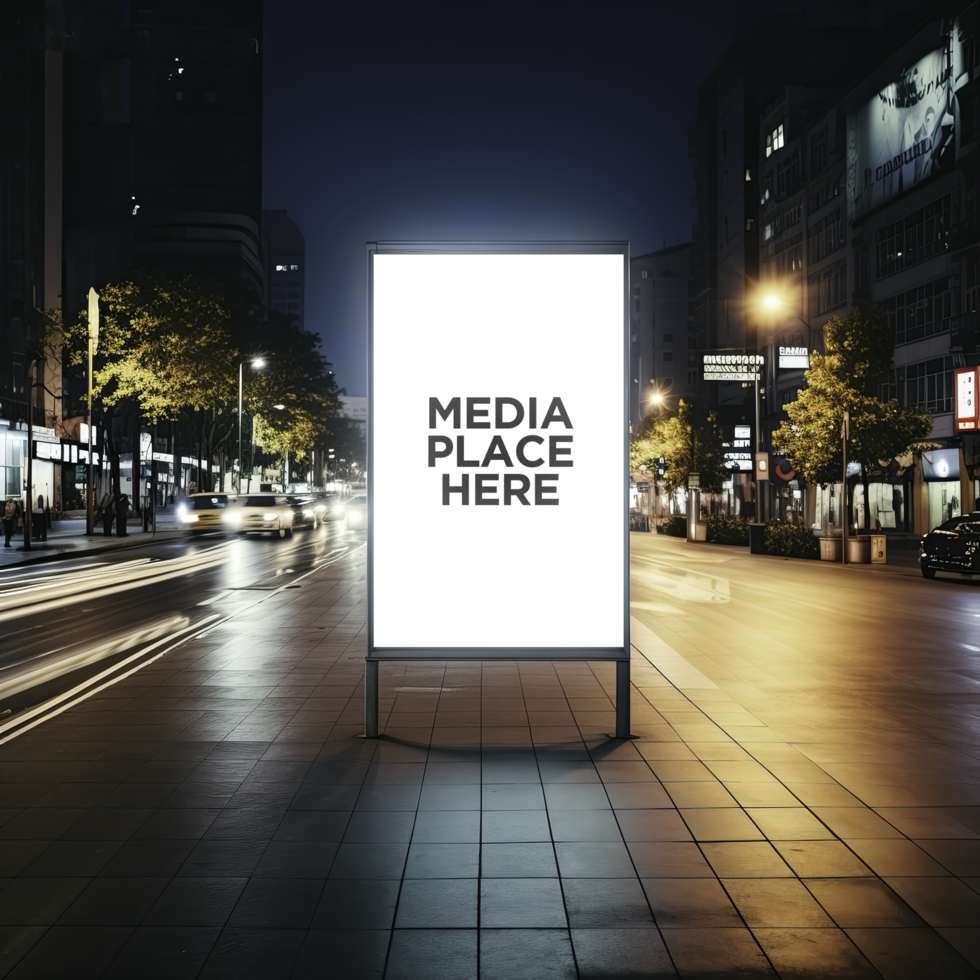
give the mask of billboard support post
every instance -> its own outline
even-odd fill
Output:
[[[616,738],[630,738],[629,495],[629,244],[625,242],[368,242],[368,392],[367,651],[365,665],[365,738],[379,735],[379,669],[381,661],[603,661],[616,663]],[[397,487],[373,477],[383,466],[402,475]],[[403,521],[406,508],[418,517],[418,524]],[[586,537],[567,530],[588,525]],[[416,527],[426,528],[421,547]]]
[[[379,730],[379,661],[370,659],[365,661],[365,737],[377,737]]]

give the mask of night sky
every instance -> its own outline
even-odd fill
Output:
[[[352,395],[366,395],[366,242],[374,240],[561,239],[629,239],[633,256],[691,238],[695,166],[687,158],[687,120],[696,107],[696,88],[735,33],[758,15],[805,7],[811,17],[839,16],[858,5],[829,2],[610,2],[459,0],[455,3],[269,0],[265,4],[264,208],[287,209],[306,239],[306,328],[320,333],[339,382]]]

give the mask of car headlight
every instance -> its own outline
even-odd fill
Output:
[[[236,512],[229,512],[224,515],[224,519],[229,523],[236,524],[240,523],[242,515]]]
[[[263,520],[268,521],[276,520],[277,514],[273,513],[264,513],[263,516]]]
[[[185,504],[180,504],[177,509],[177,512],[180,517],[184,517],[187,512],[187,508]]]
[[[181,520],[187,523],[191,523],[199,521],[199,516],[196,514],[183,512],[180,516]]]

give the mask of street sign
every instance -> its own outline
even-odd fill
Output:
[[[768,453],[764,452],[755,452],[756,476],[757,481],[769,480],[769,460]]]
[[[369,654],[389,659],[568,659],[628,659],[628,594],[627,247],[625,243],[498,244],[379,243],[369,246],[370,360],[370,473],[380,465],[399,473],[399,481],[378,481],[369,488]],[[589,535],[569,533],[569,528],[589,526]]]

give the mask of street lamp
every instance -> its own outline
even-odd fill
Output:
[[[236,491],[239,495],[241,491],[241,476],[243,457],[242,426],[243,404],[243,369],[245,360],[241,360],[239,364],[238,418],[238,468],[236,486]],[[265,366],[265,361],[261,358],[255,358],[250,360],[253,368],[260,369]]]

